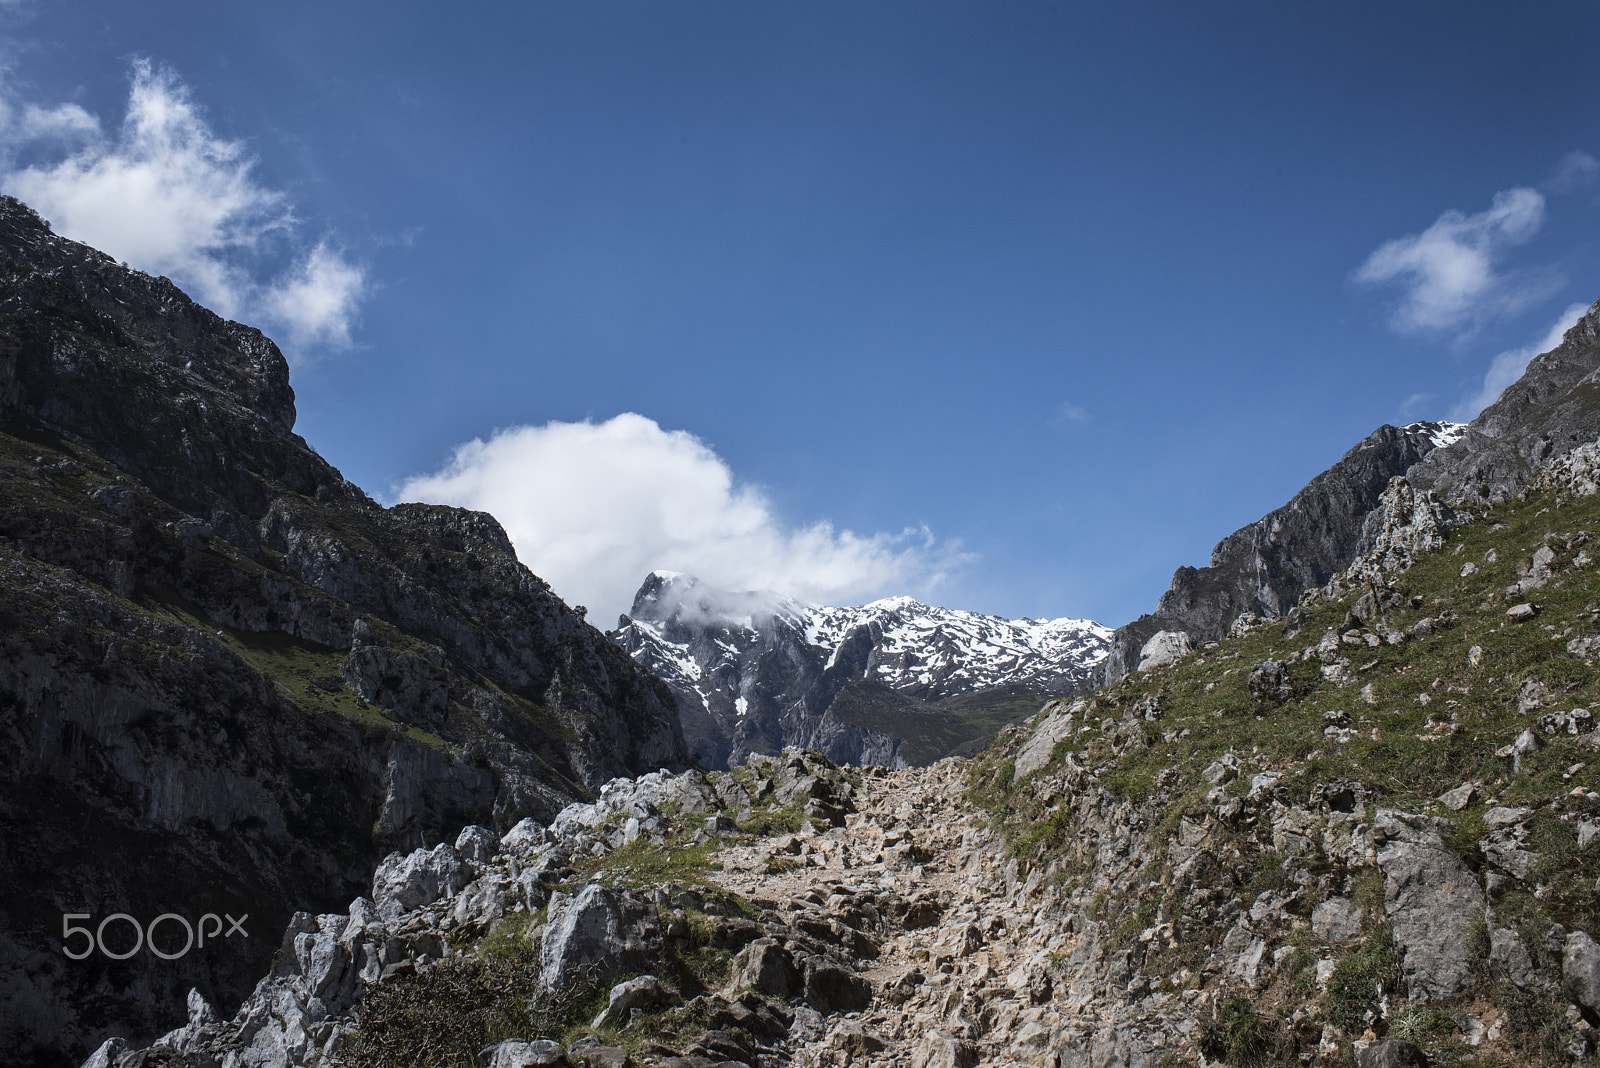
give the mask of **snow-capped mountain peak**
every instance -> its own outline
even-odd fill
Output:
[[[767,591],[722,591],[688,575],[657,570],[648,576],[613,638],[677,692],[687,734],[698,739],[701,760],[716,767],[750,752],[773,751],[785,744],[817,744],[817,730],[827,732],[836,701],[872,691],[875,707],[891,704],[929,714],[954,703],[985,709],[1002,700],[1018,706],[1084,689],[1108,651],[1112,631],[1092,621],[1076,619],[1010,619],[927,605],[908,596],[889,597],[851,608],[806,604]],[[860,761],[855,740],[835,746],[835,757]]]

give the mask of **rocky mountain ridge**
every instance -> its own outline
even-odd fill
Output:
[[[420,505],[380,508],[293,434],[294,400],[285,359],[264,335],[197,306],[165,279],[148,277],[54,233],[25,205],[0,197],[0,577],[0,737],[11,754],[0,782],[0,960],[0,1059],[9,1064],[61,1064],[113,1020],[134,1038],[167,1029],[173,994],[195,985],[220,1002],[243,996],[266,964],[271,948],[239,937],[166,963],[143,951],[120,960],[97,950],[79,961],[62,954],[63,915],[128,916],[143,925],[166,913],[247,915],[269,928],[308,903],[346,901],[384,852],[453,834],[462,825],[549,815],[613,777],[686,762],[671,695],[518,563],[503,529],[487,514]]]
[[[1529,483],[1542,463],[1600,436],[1600,304],[1597,300],[1551,351],[1532,358],[1522,376],[1468,424],[1418,422],[1404,427],[1381,427],[1312,481],[1287,504],[1218,543],[1206,568],[1179,567],[1155,611],[1117,629],[1101,680],[1112,683],[1139,666],[1147,645],[1154,639],[1162,650],[1218,639],[1238,620],[1271,619],[1286,614],[1303,591],[1318,587],[1364,552],[1366,520],[1392,476],[1405,474],[1411,484],[1446,502],[1507,501]]]
[[[909,597],[888,598],[850,609],[809,605],[775,595],[718,591],[689,576],[658,570],[647,577],[612,638],[675,691],[691,747],[704,768],[724,769],[753,753],[774,753],[789,745],[817,749],[840,763],[902,765],[930,763],[964,745],[985,744],[1007,715],[1026,714],[1042,700],[1082,691],[1104,657],[1110,630],[1085,619],[1013,620],[925,605]]]
[[[1393,477],[1403,474],[1432,452],[1460,440],[1463,430],[1459,424],[1419,422],[1403,427],[1383,426],[1348,451],[1337,463],[1314,478],[1284,506],[1226,537],[1213,550],[1207,567],[1179,567],[1155,611],[1117,629],[1100,680],[1113,683],[1139,666],[1147,645],[1159,634],[1184,635],[1191,646],[1226,636],[1237,619],[1277,618],[1289,611],[1303,591],[1324,584],[1356,556],[1366,518]]]

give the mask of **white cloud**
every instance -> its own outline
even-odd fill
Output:
[[[356,315],[357,306],[365,290],[364,274],[327,247],[326,242],[318,244],[295,270],[272,283],[262,295],[262,306],[268,315],[286,325],[291,342],[297,345],[324,344],[343,348],[350,344],[349,329]]]
[[[1588,309],[1590,305],[1575,303],[1566,308],[1555,323],[1540,340],[1528,346],[1503,352],[1494,357],[1480,389],[1472,396],[1462,401],[1450,415],[1455,421],[1469,421],[1485,408],[1496,401],[1505,389],[1519,379],[1532,359],[1556,347],[1561,341],[1564,335]]]
[[[1529,241],[1543,224],[1545,197],[1531,188],[1519,187],[1499,192],[1488,210],[1470,216],[1454,210],[1445,212],[1426,231],[1390,241],[1375,250],[1353,276],[1357,282],[1396,285],[1404,291],[1392,323],[1401,330],[1455,330],[1467,328],[1489,317],[1519,309],[1543,293],[1546,286],[1495,271],[1495,262],[1508,246]]]
[[[47,159],[24,167],[6,166],[0,186],[49,218],[56,231],[94,246],[149,273],[168,275],[224,317],[257,321],[270,331],[282,327],[293,345],[347,345],[356,307],[366,287],[364,274],[323,242],[277,279],[259,277],[268,234],[291,239],[298,223],[282,192],[265,187],[254,174],[255,162],[242,143],[217,137],[186,87],[173,73],[142,60],[134,63],[126,117],[114,135],[104,135],[96,118],[74,104],[45,108],[6,101],[0,131],[8,160],[24,149]]]
[[[711,448],[686,431],[667,431],[645,416],[626,412],[604,422],[554,423],[498,430],[489,440],[464,443],[440,472],[411,479],[400,488],[395,499],[458,505],[491,512],[504,525],[524,563],[569,602],[590,605],[595,621],[606,625],[631,606],[633,595],[650,570],[665,569],[693,574],[714,586],[732,590],[762,589],[822,603],[850,603],[879,593],[929,591],[966,559],[957,546],[938,544],[924,528],[862,536],[821,521],[802,527],[785,527],[760,489],[737,483],[727,465]]]

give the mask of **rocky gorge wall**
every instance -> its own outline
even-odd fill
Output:
[[[0,197],[0,681],[0,741],[11,755],[0,776],[0,992],[0,1063],[54,1065],[87,1052],[91,1034],[113,1024],[145,1039],[168,1029],[189,986],[225,1003],[246,993],[272,955],[262,936],[300,908],[348,900],[386,851],[451,837],[466,823],[510,825],[531,813],[546,817],[614,776],[683,765],[686,755],[670,695],[519,563],[505,534],[489,515],[422,505],[380,508],[293,434],[294,400],[283,355],[259,331],[218,318],[170,285],[57,236],[25,205]],[[142,929],[162,914],[251,916],[249,932],[165,962],[146,948],[114,960]],[[64,916],[113,917],[109,944],[76,961],[63,953]]]

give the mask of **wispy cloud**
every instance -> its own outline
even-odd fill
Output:
[[[925,527],[862,536],[823,520],[799,527],[784,524],[759,488],[737,482],[727,464],[706,444],[687,432],[665,430],[648,417],[627,412],[604,422],[554,423],[498,430],[490,439],[464,443],[440,471],[408,480],[395,499],[458,505],[491,512],[506,527],[521,560],[570,603],[586,603],[606,623],[628,609],[637,586],[652,569],[688,572],[723,590],[769,590],[809,602],[846,603],[885,593],[930,591],[970,558],[955,544],[938,542]]]
[[[1562,341],[1563,336],[1588,309],[1589,305],[1577,303],[1566,308],[1541,339],[1527,346],[1503,352],[1493,358],[1481,386],[1474,394],[1460,402],[1450,415],[1456,421],[1469,421],[1500,397],[1502,392],[1520,378],[1533,358],[1554,348]]]
[[[1438,394],[1418,392],[1408,396],[1399,406],[1397,412],[1398,419],[1401,424],[1408,424],[1421,418],[1428,410],[1428,404],[1436,398]]]
[[[1443,213],[1427,230],[1387,242],[1374,251],[1354,274],[1356,282],[1399,288],[1401,295],[1391,321],[1401,331],[1463,331],[1489,318],[1516,311],[1549,292],[1553,279],[1500,272],[1496,263],[1509,247],[1529,241],[1543,225],[1545,197],[1533,188],[1520,187],[1499,192],[1488,210],[1470,215],[1454,210]]]
[[[118,128],[108,135],[97,118],[73,103],[49,108],[0,96],[0,145],[5,157],[0,186],[42,213],[58,232],[90,244],[149,273],[168,275],[220,314],[285,332],[292,347],[346,346],[367,285],[364,272],[323,240],[300,254],[275,278],[261,266],[267,252],[297,245],[300,226],[284,194],[261,183],[245,144],[216,136],[177,74],[143,60],[134,63],[126,115]],[[14,161],[24,152],[41,160],[20,167]]]
[[[1052,423],[1059,424],[1064,422],[1079,423],[1086,423],[1092,418],[1089,411],[1083,407],[1072,402],[1064,401],[1056,406],[1052,419]]]
[[[1556,173],[1543,185],[1552,193],[1565,193],[1590,186],[1600,177],[1600,162],[1591,155],[1582,151],[1572,151],[1567,154],[1558,166]]]

